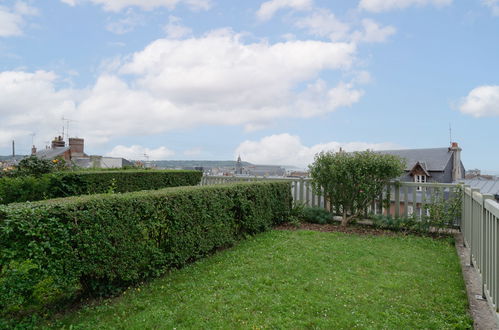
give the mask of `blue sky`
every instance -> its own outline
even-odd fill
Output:
[[[259,163],[306,166],[320,150],[349,150],[444,147],[449,145],[449,124],[452,128],[452,137],[463,149],[462,159],[466,167],[499,172],[499,0],[365,0],[351,1],[296,0],[246,1],[210,0],[33,0],[19,1],[0,0],[0,154],[9,154],[11,141],[15,139],[18,153],[29,153],[32,138],[39,149],[61,131],[64,117],[73,120],[69,123],[70,135],[86,138],[86,153],[144,159],[146,153],[150,159],[234,159],[239,153],[244,160]]]

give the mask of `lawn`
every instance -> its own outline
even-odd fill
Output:
[[[306,231],[278,231],[274,230],[248,239],[229,249],[170,273],[161,278],[125,292],[122,296],[61,316],[49,326],[79,329],[125,328],[130,329],[198,329],[317,328],[321,329],[344,328],[388,328],[393,329],[424,328],[443,329],[470,328],[472,323],[467,311],[467,298],[457,255],[451,241],[409,236],[364,236]]]

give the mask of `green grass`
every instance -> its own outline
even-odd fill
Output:
[[[235,247],[170,273],[141,287],[130,289],[121,296],[61,317],[49,325],[77,329],[109,329],[116,328],[139,329],[195,329],[314,328],[326,329],[351,328],[378,328],[401,329],[420,328],[441,329],[470,328],[472,323],[467,311],[467,298],[457,255],[451,241],[409,236],[383,237],[360,236],[306,231],[271,231],[246,240]]]

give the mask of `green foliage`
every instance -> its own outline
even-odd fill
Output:
[[[30,176],[6,177],[0,178],[0,204],[5,204],[15,202],[20,202],[38,200],[51,197],[51,179],[49,175],[45,175],[40,177]]]
[[[330,152],[322,152],[316,155],[314,163],[309,166],[311,176],[314,190],[319,194],[324,194],[333,206],[343,217],[342,224],[347,225],[349,220],[360,215],[375,198],[381,194],[382,190],[386,183],[402,174],[404,167],[404,161],[400,158],[396,156],[376,153],[370,151],[349,153],[341,152],[336,153]]]
[[[225,247],[246,236],[266,230],[289,217],[292,199],[288,182],[264,182],[224,185],[171,188],[162,190],[115,194],[91,195],[24,204],[0,205],[0,312],[0,316],[10,317],[14,314],[41,310],[48,305],[80,295],[106,295],[115,293],[128,286],[150,277],[156,276],[173,267],[180,267],[191,261],[202,257],[221,247]]]
[[[397,231],[410,232],[415,232],[422,233],[429,232],[431,225],[430,221],[427,217],[419,218],[415,216],[407,217],[409,218],[397,217],[397,218],[389,216],[381,215],[375,215],[372,219],[374,226],[378,228],[384,229],[388,229]]]
[[[431,222],[431,226],[438,229],[455,227],[461,217],[462,205],[462,199],[463,191],[461,185],[448,200],[444,200],[442,196],[438,193],[433,195],[429,204],[427,203],[423,217],[429,218]]]
[[[196,171],[181,171],[169,170],[165,171],[153,170],[127,170],[125,171],[113,171],[55,172],[37,177],[33,176],[8,177],[0,178],[0,204],[5,204],[15,202],[35,201],[45,199],[90,194],[112,192],[119,193],[143,190],[162,189],[160,188],[193,185],[199,184],[203,173]]]
[[[18,176],[32,175],[33,176],[40,176],[44,174],[50,173],[56,170],[56,162],[50,161],[52,160],[41,159],[35,156],[32,156],[22,159],[16,167],[15,175]],[[59,160],[56,161],[59,162]]]
[[[302,212],[302,218],[301,218],[304,222],[318,224],[324,224],[331,223],[333,219],[332,214],[326,210],[322,208],[314,207],[305,207]]]
[[[457,189],[453,196],[447,200],[443,200],[442,196],[437,194],[433,195],[431,200],[422,211],[420,215],[414,214],[406,218],[402,217],[396,218],[390,216],[376,215],[372,218],[374,225],[379,228],[410,232],[425,233],[432,231],[437,233],[443,230],[455,227],[458,219],[461,217],[462,189]]]

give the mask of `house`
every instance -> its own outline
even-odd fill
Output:
[[[452,142],[450,147],[442,148],[413,149],[378,151],[380,153],[394,155],[398,156],[405,160],[405,165],[404,174],[398,178],[402,182],[431,183],[456,183],[460,182],[464,179],[465,169],[461,160],[461,149],[457,142]],[[416,201],[416,205],[408,205],[408,215],[415,213],[419,215],[423,213],[422,205],[424,200],[429,201],[429,196],[425,188],[417,186],[408,191],[408,201]],[[392,215],[395,215],[395,208],[394,191],[392,188],[391,197],[392,200],[390,210],[384,210],[385,215],[387,211]],[[400,200],[400,211],[402,215],[405,210],[405,204],[403,200],[403,196],[399,196]],[[445,199],[449,196],[449,191],[443,191]]]
[[[429,182],[448,183],[457,182],[464,179],[465,169],[461,160],[461,153],[462,149],[459,147],[457,142],[452,142],[450,147],[440,148],[418,149],[392,150],[378,151],[380,153],[394,155],[401,157],[406,161],[405,172],[398,180],[405,182]]]
[[[90,156],[84,153],[84,139],[80,138],[68,138],[68,147],[62,136],[57,136],[52,142],[50,148],[46,148],[45,150],[37,151],[35,147],[32,148],[32,155],[42,159],[52,160],[61,157],[69,164],[73,164],[82,168],[122,168],[125,166],[131,166],[134,164],[123,158],[99,156]]]
[[[499,179],[494,179],[484,178],[483,176],[479,176],[474,178],[469,179],[465,179],[460,182],[470,186],[471,188],[475,188],[480,189],[481,194],[487,194],[492,195],[497,202],[499,202]]]
[[[123,158],[116,157],[94,156],[90,156],[88,157],[83,157],[75,159],[73,161],[75,165],[81,168],[122,168],[126,166],[134,166],[133,163]]]
[[[68,145],[67,147],[65,140],[60,136],[55,137],[51,144],[50,148],[38,151],[34,145],[32,148],[32,155],[37,157],[41,159],[52,160],[57,158],[61,158],[70,163],[75,160],[79,158],[84,158],[89,156],[84,153],[84,140],[80,138],[69,138]]]

